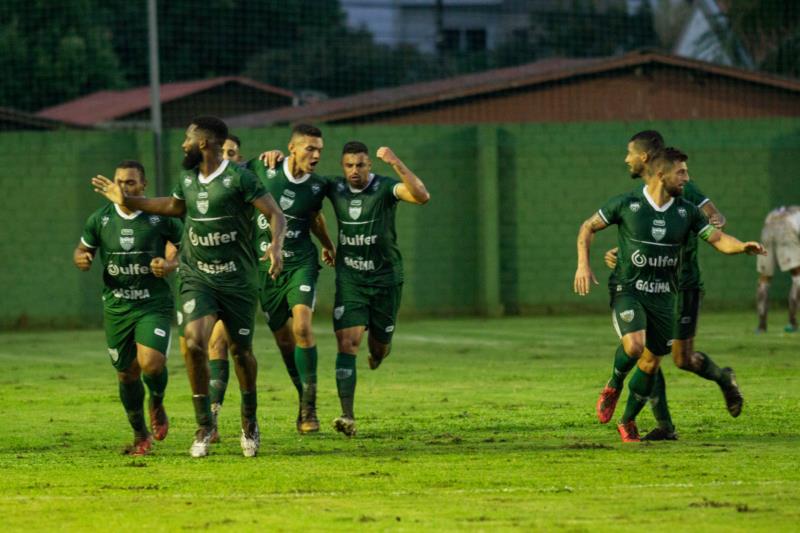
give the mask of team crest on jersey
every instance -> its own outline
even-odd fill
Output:
[[[127,228],[123,228],[120,233],[120,237],[119,241],[121,246],[125,251],[129,251],[133,248],[135,239],[133,229]]]
[[[345,186],[343,183],[339,183],[337,186],[337,191],[341,193],[342,192],[345,190]]]
[[[316,183],[315,183],[311,185],[311,187],[312,193],[315,195],[319,194],[319,193],[321,189],[320,185]]]
[[[362,199],[353,199],[350,204],[348,212],[350,216],[353,220],[357,220],[360,216],[362,212]]]
[[[293,204],[295,200],[295,192],[290,190],[284,190],[280,198],[279,202],[281,209],[285,211],[290,208]]]
[[[334,307],[334,318],[337,320],[341,319],[343,315],[345,310],[345,306]]]
[[[679,207],[677,211],[678,211],[678,213],[681,217],[686,218],[687,214],[687,210],[685,208],[681,207]]]
[[[150,225],[155,226],[159,223],[161,219],[160,216],[156,215],[152,215],[148,218]]]
[[[651,233],[653,237],[656,241],[661,241],[665,236],[667,231],[665,227],[659,227],[653,226],[651,229]]]
[[[230,176],[226,176],[223,180],[222,182],[224,187],[229,188],[230,188],[232,181],[232,177]]]
[[[635,202],[631,202],[629,205],[630,210],[635,213],[636,212],[640,209],[641,205],[640,202],[636,201]]]
[[[378,189],[379,185],[379,179],[375,177],[373,185],[371,187],[373,191],[376,191]]]
[[[257,223],[259,228],[263,230],[268,229],[269,225],[267,218],[261,213],[260,213],[257,218]]]
[[[187,176],[184,179],[184,186],[187,187],[191,185],[192,181],[191,177]]]
[[[631,309],[632,310],[626,310],[619,313],[621,319],[628,323],[630,323],[633,319],[635,315],[635,311]]]
[[[198,211],[202,214],[206,214],[209,207],[208,192],[203,191],[203,192],[198,193],[197,206]]]
[[[101,223],[103,227],[105,227],[109,221],[109,216],[103,216],[101,219]]]

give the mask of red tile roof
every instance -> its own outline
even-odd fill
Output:
[[[225,118],[226,123],[233,127],[254,127],[280,123],[295,123],[301,121],[313,121],[326,122],[347,120],[426,105],[432,105],[460,99],[552,82],[562,82],[573,78],[601,74],[649,64],[658,64],[688,68],[707,73],[757,83],[800,93],[800,81],[680,57],[648,52],[633,52],[622,56],[574,59],[550,58],[519,66],[492,70],[444,79],[372,91],[298,107],[287,107]]]
[[[150,87],[146,86],[120,91],[99,91],[65,103],[40,110],[36,115],[40,117],[66,121],[86,125],[91,125],[111,121],[117,118],[148,109],[150,105]],[[163,104],[230,83],[236,83],[290,98],[295,96],[291,91],[255,81],[244,77],[228,76],[201,80],[161,84],[160,89],[160,97]]]

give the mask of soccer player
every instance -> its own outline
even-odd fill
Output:
[[[729,413],[736,418],[741,412],[743,401],[734,373],[730,368],[720,369],[706,353],[693,350],[703,289],[697,254],[697,234],[691,231],[681,254],[680,265],[671,351],[675,364],[679,368],[716,382],[723,393]],[[620,345],[617,352],[611,378],[600,394],[597,404],[597,413],[601,423],[607,423],[613,414],[626,375],[635,364],[635,359],[629,358]],[[626,159],[632,178],[641,177],[649,157],[663,147],[663,140],[658,132],[650,130],[638,133],[631,138]],[[677,438],[668,407],[663,372],[659,368],[653,399],[653,410],[658,426],[645,436],[643,440],[673,440]],[[725,218],[709,198],[700,191],[693,180],[689,179],[684,186],[682,197],[697,206],[715,228],[722,229],[725,223]],[[606,265],[613,269],[616,265],[617,248],[612,248],[605,256]],[[611,276],[610,289],[617,285]]]
[[[613,322],[621,339],[624,352],[639,361],[628,386],[630,393],[624,413],[617,427],[624,443],[640,441],[635,418],[653,392],[661,357],[670,352],[669,345],[672,335],[674,300],[681,249],[692,231],[719,251],[728,254],[748,253],[753,254],[763,253],[763,247],[757,242],[742,242],[710,225],[698,208],[681,197],[688,175],[686,164],[687,156],[673,147],[660,152],[644,170],[646,184],[643,189],[615,197],[582,224],[577,240],[578,262],[574,283],[575,293],[587,295],[593,283],[598,284],[589,264],[589,252],[593,235],[612,224],[618,225],[619,258],[615,272],[616,286],[613,304]]]
[[[250,160],[246,166],[256,173],[267,190],[276,199],[287,220],[286,238],[283,250],[283,272],[274,280],[269,275],[270,261],[259,264],[259,297],[262,311],[273,334],[288,373],[298,393],[299,406],[296,427],[301,434],[320,431],[316,411],[317,369],[317,350],[312,324],[319,267],[316,248],[311,239],[312,232],[323,246],[323,259],[333,265],[335,254],[335,247],[328,234],[324,219],[319,212],[327,190],[327,181],[314,173],[323,149],[322,133],[317,127],[300,123],[293,128],[288,146],[289,155],[277,169],[269,169],[258,159]],[[212,411],[217,419],[224,396],[227,362],[218,357],[211,360],[211,377]],[[262,253],[267,250],[272,237],[267,218],[258,215],[254,248]]]
[[[120,398],[134,433],[134,442],[126,451],[133,456],[147,455],[151,450],[153,438],[161,441],[167,436],[169,423],[163,403],[168,377],[166,362],[174,304],[171,290],[164,278],[177,268],[177,244],[181,241],[181,222],[171,218],[145,214],[140,211],[110,203],[95,211],[87,220],[81,239],[73,254],[73,262],[79,270],[88,271],[98,253],[103,267],[103,292],[104,322],[109,356],[118,376]],[[115,170],[114,184],[130,197],[142,197],[147,184],[144,168],[138,161],[127,160],[120,163]],[[145,393],[142,378],[149,391],[149,409],[151,434],[147,429],[143,413]]]
[[[282,267],[281,253],[285,227],[285,218],[272,197],[253,173],[231,164],[222,158],[222,146],[228,135],[226,123],[214,117],[198,117],[188,126],[182,147],[185,154],[182,173],[171,197],[148,199],[126,196],[118,185],[99,175],[91,181],[96,191],[121,206],[166,216],[187,216],[180,256],[180,286],[178,322],[183,325],[187,349],[186,365],[193,396],[195,415],[198,426],[190,452],[191,457],[208,456],[212,427],[209,393],[208,344],[214,324],[220,318],[231,336],[231,347],[242,398],[241,406],[242,432],[240,441],[245,457],[256,456],[261,442],[256,416],[257,402],[256,390],[257,362],[251,350],[256,299],[258,258],[252,245],[255,231],[254,214],[256,209],[269,219],[274,237],[267,253],[271,261],[270,275],[277,277]]]
[[[756,332],[763,333],[767,331],[768,293],[776,262],[782,272],[789,271],[792,277],[792,283],[789,291],[788,306],[789,322],[784,328],[784,332],[791,333],[798,331],[797,315],[798,301],[800,297],[800,207],[796,206],[778,207],[770,212],[766,218],[762,232],[762,239],[767,250],[767,255],[758,258],[757,267],[759,274],[759,280],[757,292],[757,307],[759,323]]]
[[[241,142],[238,136],[229,133],[223,145],[223,158],[238,164],[242,163],[241,148]]]

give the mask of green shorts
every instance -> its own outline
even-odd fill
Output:
[[[137,343],[158,351],[166,356],[169,350],[171,325],[172,323],[171,310],[157,310],[149,312],[135,312],[120,314],[104,313],[104,325],[106,336],[109,356],[115,369],[120,372],[127,370],[137,356]]]
[[[263,270],[259,270],[259,298],[262,311],[271,330],[275,331],[283,327],[291,316],[292,308],[296,305],[305,305],[313,310],[316,302],[316,288],[319,271],[319,266],[314,263],[300,266],[281,272],[276,280],[272,280],[268,272]]]
[[[699,311],[703,295],[703,291],[699,289],[686,289],[679,292],[676,301],[673,335],[674,339],[685,340],[695,337],[698,323]]]
[[[645,347],[656,356],[663,356],[671,352],[674,307],[670,298],[670,305],[654,304],[645,298],[629,292],[619,292],[614,295],[612,302],[612,322],[620,338],[629,333],[641,330],[646,330]]]
[[[178,299],[177,319],[179,330],[182,336],[186,324],[205,316],[214,315],[223,322],[232,341],[245,349],[252,346],[252,342],[256,307],[256,291],[246,289],[240,290],[216,288],[194,279],[183,279],[180,284]]]
[[[337,277],[336,283],[335,304],[333,315],[334,331],[357,326],[365,326],[376,340],[383,344],[390,344],[395,329],[397,314],[400,305],[402,289],[402,284],[390,286],[376,287],[355,284]]]

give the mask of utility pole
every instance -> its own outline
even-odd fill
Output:
[[[155,170],[156,196],[164,196],[166,188],[164,165],[162,132],[163,134],[160,95],[160,82],[157,13],[157,0],[148,0],[148,36],[150,92],[151,127],[153,134]]]

